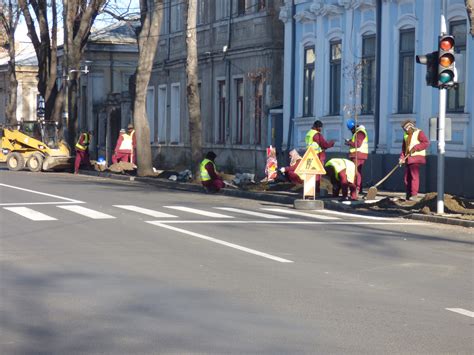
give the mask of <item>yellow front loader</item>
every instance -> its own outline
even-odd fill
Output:
[[[6,162],[8,169],[15,171],[21,170],[27,167],[33,172],[66,169],[71,167],[72,159],[68,145],[64,142],[58,139],[58,130],[55,122],[47,121],[31,122],[22,122],[19,127],[3,127],[2,131],[0,155],[0,162]]]

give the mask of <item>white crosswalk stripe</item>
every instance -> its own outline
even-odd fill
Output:
[[[42,213],[26,207],[4,207],[4,209],[8,210],[28,219],[35,221],[50,221],[57,220],[57,219]]]
[[[259,217],[269,219],[289,219],[286,217],[276,215],[258,212],[250,210],[246,210],[228,207],[213,207],[216,209],[232,212]]]
[[[313,214],[292,210],[280,208],[260,208],[263,210],[280,213],[298,216],[301,217],[306,217],[319,219],[324,220],[339,220],[340,218],[328,216],[317,214]]]
[[[222,214],[207,211],[188,207],[180,206],[163,206],[163,207],[181,211],[200,215],[216,218],[234,218],[234,217]]]
[[[82,206],[74,205],[64,205],[62,206],[56,206],[59,208],[67,210],[93,219],[114,219],[115,217],[98,211],[86,208]]]
[[[114,205],[114,208],[115,207],[135,212],[147,215],[152,217],[159,218],[177,218],[177,216],[157,211],[132,205]]]

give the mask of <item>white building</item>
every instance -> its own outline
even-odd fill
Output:
[[[393,166],[400,153],[403,134],[399,124],[406,119],[414,119],[419,127],[429,134],[429,118],[438,116],[438,90],[425,85],[426,66],[415,63],[415,56],[436,51],[440,26],[441,0],[286,0],[280,12],[280,18],[285,24],[284,109],[284,145],[303,147],[305,133],[316,119],[323,121],[325,138],[337,140],[335,148],[328,151],[342,157],[348,150],[342,142],[351,135],[345,126],[345,121],[357,111],[358,122],[367,128],[372,154],[364,169],[364,180],[366,184],[374,182]],[[474,104],[474,39],[469,33],[469,24],[464,0],[447,0],[447,12],[448,32],[455,35],[456,51],[462,53],[464,60],[457,63],[464,73],[464,79],[457,90],[448,90],[448,115],[452,120],[452,139],[446,144],[446,192],[474,196],[474,186],[466,174],[458,172],[474,168],[474,125],[472,113]],[[421,183],[422,189],[436,191],[436,164],[437,144],[433,141],[429,151],[430,155]],[[393,178],[391,188],[403,189],[402,178]],[[359,76],[352,74],[359,64],[362,68]],[[377,39],[380,39],[380,57],[377,58]],[[380,75],[376,76],[378,58],[380,62]]]

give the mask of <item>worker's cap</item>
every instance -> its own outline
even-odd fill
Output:
[[[346,121],[346,125],[349,130],[352,130],[355,126],[356,124],[354,119],[349,119]]]
[[[124,133],[127,131],[124,129],[120,129],[120,133]]]
[[[410,128],[414,128],[415,126],[415,125],[414,121],[410,120],[406,120],[401,123],[401,127],[405,130],[409,130]]]
[[[210,151],[206,154],[206,158],[210,160],[214,160],[216,158],[216,154],[212,151]]]
[[[317,120],[313,123],[313,127],[318,128],[319,128],[323,127],[323,123],[319,120]]]
[[[133,129],[134,129],[134,128],[133,124],[128,124],[127,129],[130,129],[128,130]]]

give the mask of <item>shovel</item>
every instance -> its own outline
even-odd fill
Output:
[[[404,164],[409,155],[406,155],[402,162],[397,163],[393,169],[384,177],[373,186],[369,188],[368,192],[366,196],[366,200],[373,200],[376,198],[378,191],[377,187],[381,185],[384,182],[400,167]]]

